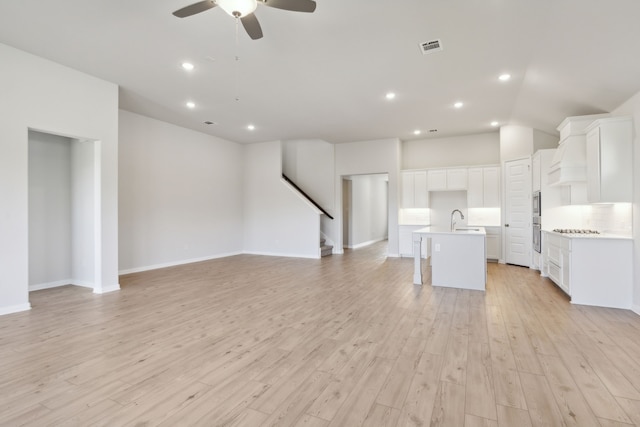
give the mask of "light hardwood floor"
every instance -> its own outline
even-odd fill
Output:
[[[135,425],[322,426],[609,426],[640,425],[640,317],[629,311],[572,305],[552,283],[527,268],[489,264],[487,292],[412,286],[412,259],[385,259],[384,243],[319,260],[291,259],[245,255],[120,277],[122,291],[98,296],[83,288],[65,287],[31,293],[32,311],[0,317],[0,425],[111,426]]]

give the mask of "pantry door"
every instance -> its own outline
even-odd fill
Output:
[[[532,233],[531,224],[532,215],[531,202],[531,171],[530,158],[505,162],[505,193],[506,197],[505,208],[505,263],[529,267],[531,259]]]

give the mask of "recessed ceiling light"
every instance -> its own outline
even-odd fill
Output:
[[[255,128],[256,127],[252,124],[249,124],[247,127],[248,130],[253,131]]]
[[[190,101],[186,103],[186,106],[191,109],[195,108],[195,106],[196,106],[194,102]]]
[[[458,108],[462,108],[464,105],[464,103],[459,101],[454,103],[454,107],[460,109]]]
[[[187,62],[183,62],[181,65],[184,70],[190,71],[194,69],[196,67],[191,63]]]
[[[396,94],[392,92],[388,92],[385,96],[385,97],[387,100],[391,100],[395,99],[396,95]]]
[[[500,123],[496,121],[492,121],[491,124],[492,127],[497,127],[499,124]]]
[[[511,75],[506,73],[501,75],[500,74],[499,79],[501,81],[508,81],[511,77]]]
[[[414,130],[413,133],[415,135],[420,135],[422,133],[421,130]]]

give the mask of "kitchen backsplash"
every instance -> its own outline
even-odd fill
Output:
[[[585,206],[586,212],[586,227],[595,229],[601,232],[624,235],[632,235],[632,203],[620,203],[618,204],[605,204],[603,205],[597,204]]]

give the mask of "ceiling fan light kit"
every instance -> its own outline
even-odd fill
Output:
[[[215,0],[215,3],[231,16],[242,18],[254,12],[257,7],[257,0]]]
[[[188,17],[205,11],[218,6],[231,16],[240,20],[248,35],[253,39],[259,39],[263,36],[261,27],[254,13],[259,3],[265,6],[285,10],[311,13],[315,11],[316,5],[315,1],[311,0],[204,0],[187,6],[173,12],[173,15],[180,18]]]

